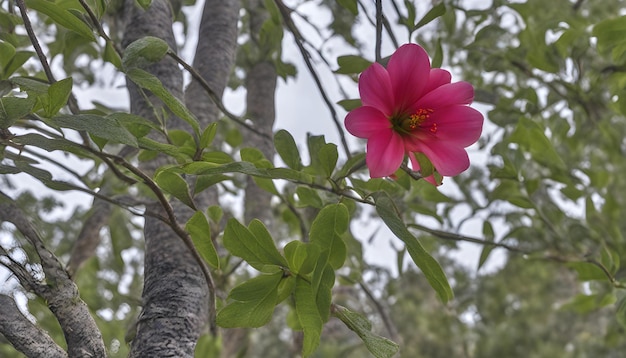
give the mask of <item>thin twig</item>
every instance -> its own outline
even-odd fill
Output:
[[[334,123],[337,129],[343,147],[346,154],[347,158],[351,158],[351,154],[345,136],[343,128],[338,118],[337,112],[325,91],[320,78],[311,62],[309,53],[304,46],[305,40],[303,36],[302,36],[293,22],[290,14],[291,10],[280,0],[275,0],[275,2],[278,6],[286,26],[294,36],[296,44],[299,49],[307,67],[314,80],[323,100],[330,112]]]
[[[377,63],[381,63],[381,55],[382,33],[382,22],[383,17],[382,6],[382,0],[376,0],[376,31],[375,54],[375,60]]]
[[[225,107],[219,96],[214,92],[206,81],[192,66],[187,63],[173,51],[170,50],[166,53],[171,57],[191,74],[191,75],[203,88],[207,93],[211,99],[216,105],[220,111],[230,119],[252,132],[266,139],[273,140],[271,136],[246,123],[244,118],[242,118],[228,111]]]
[[[52,84],[56,82],[56,80],[53,74],[47,59],[35,34],[30,20],[27,13],[27,9],[24,0],[15,0],[20,10],[21,16],[24,22],[24,26],[27,32],[27,34],[33,46],[43,68],[49,83]],[[70,110],[73,114],[78,114],[80,111],[76,98],[71,91],[67,103]],[[88,143],[88,137],[82,132],[80,132],[85,143]]]
[[[50,84],[51,83],[57,82],[53,75],[46,56],[43,51],[35,34],[33,29],[32,24],[28,16],[26,6],[24,0],[16,0],[16,3],[20,10],[21,16],[24,22],[24,25],[28,36],[43,67],[43,69]]]
[[[443,231],[429,228],[418,224],[408,224],[407,227],[413,228],[430,234],[438,238],[446,240],[455,241],[468,242],[478,244],[485,246],[491,246],[505,249],[508,251],[543,260],[554,261],[564,263],[568,263],[585,262],[597,266],[604,274],[612,285],[617,288],[626,288],[626,284],[623,283],[617,280],[609,270],[601,263],[593,259],[588,258],[582,259],[574,257],[566,257],[561,255],[547,254],[537,257],[538,252],[526,250],[510,245],[499,242],[489,241],[482,239],[470,237],[463,235]]]
[[[430,234],[438,238],[446,240],[455,241],[461,241],[474,243],[479,244],[485,246],[492,246],[496,247],[503,248],[509,251],[529,255],[533,253],[514,246],[509,245],[502,243],[490,241],[478,238],[474,238],[458,234],[429,228],[418,224],[408,224],[407,227],[414,228],[419,230]]]
[[[374,305],[379,313],[388,332],[392,341],[398,342],[398,332],[396,327],[392,320],[387,311],[380,302],[373,294],[363,281],[359,281],[358,283],[360,287],[364,292],[369,299]]]
[[[215,286],[209,268],[197,250],[190,235],[178,222],[173,208],[158,185],[146,174],[142,171],[126,161],[123,157],[102,153],[112,158],[111,159],[117,164],[127,169],[142,180],[156,196],[166,213],[168,218],[167,222],[174,232],[181,238],[183,242],[191,252],[195,260],[201,268],[209,289],[209,316],[210,328],[213,334],[216,334],[215,317],[215,305],[216,301],[215,296]]]

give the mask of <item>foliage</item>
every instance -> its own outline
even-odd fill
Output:
[[[28,25],[9,1],[0,8],[0,134],[2,189],[35,222],[47,246],[64,263],[71,262],[73,243],[101,200],[113,205],[98,234],[103,238],[95,254],[72,275],[95,319],[111,357],[126,356],[140,309],[143,274],[142,230],[146,200],[156,200],[166,209],[178,204],[194,210],[183,223],[173,215],[164,220],[194,245],[201,263],[208,264],[222,299],[218,300],[216,322],[221,328],[264,327],[250,332],[248,357],[274,356],[288,350],[307,356],[391,357],[618,356],[626,347],[626,295],[621,258],[626,256],[624,211],[626,184],[626,55],[626,17],[617,15],[625,1],[495,1],[481,8],[471,8],[465,1],[447,0],[428,7],[422,2],[383,1],[384,18],[371,4],[356,0],[305,2],[264,1],[268,15],[257,41],[243,28],[230,87],[246,86],[243,75],[256,62],[269,62],[286,82],[303,78],[305,70],[283,60],[285,50],[300,51],[305,59],[316,56],[309,70],[314,76],[324,71],[331,80],[320,82],[322,94],[335,83],[329,117],[337,123],[341,114],[360,105],[356,95],[356,76],[388,51],[376,54],[369,35],[388,48],[396,48],[407,39],[428,48],[434,67],[444,66],[476,87],[476,101],[482,104],[490,123],[475,150],[476,158],[468,172],[446,180],[440,190],[410,171],[399,170],[393,179],[368,178],[362,148],[340,131],[338,144],[327,142],[330,135],[308,134],[305,142],[279,127],[270,140],[280,160],[268,158],[257,148],[246,147],[243,135],[253,131],[246,116],[233,115],[218,101],[225,118],[203,128],[194,113],[146,68],[166,58],[188,66],[161,38],[143,37],[121,51],[114,37],[103,36],[115,6],[106,2],[27,0],[34,35],[25,35]],[[116,107],[94,102],[91,106],[75,101],[85,87],[102,85],[101,71],[127,80],[161,100],[165,108],[155,110],[156,122]],[[215,189],[240,198],[247,177],[273,196],[274,223],[244,222],[235,203],[201,207],[196,203],[202,191]],[[39,254],[12,225],[2,224],[2,265],[12,258],[41,277]],[[59,324],[42,299],[16,284],[9,293],[26,300],[28,313],[60,346],[66,345]],[[389,235],[398,257],[383,268],[372,263],[368,244]],[[452,258],[469,246],[460,242],[476,243],[482,251],[473,269]],[[62,205],[72,190],[94,196],[92,209]],[[224,343],[207,335],[201,338],[195,354],[218,354]],[[141,165],[159,154],[171,160],[150,174]],[[168,129],[169,118],[181,118],[191,130]],[[51,194],[37,195],[18,183],[25,179]],[[0,356],[18,356],[15,350],[0,339]],[[37,40],[50,58],[46,62],[31,49]],[[360,229],[365,222],[376,222],[381,234]],[[494,258],[503,260],[501,267],[485,269]],[[242,13],[242,25],[251,21],[251,10]],[[330,14],[328,22],[319,23],[320,14]],[[374,29],[381,20],[382,34]]]

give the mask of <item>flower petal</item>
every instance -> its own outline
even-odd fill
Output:
[[[441,142],[432,142],[428,143],[421,143],[420,147],[421,151],[428,157],[438,172],[444,176],[454,176],[459,174],[469,168],[469,158],[464,148],[447,145]]]
[[[399,134],[392,130],[385,130],[374,136],[370,137],[367,144],[366,163],[370,171],[370,176],[373,178],[384,177],[393,174],[400,166],[404,158],[404,146],[402,138]]]
[[[429,80],[428,84],[424,90],[424,93],[427,93],[445,84],[449,84],[451,81],[451,75],[449,71],[443,69],[437,68],[432,68],[429,75]]]
[[[397,49],[390,59],[387,68],[392,86],[396,112],[403,113],[408,107],[417,102],[427,85],[429,80],[430,68],[430,61],[427,54],[423,48],[415,44],[406,44]]]
[[[442,108],[434,111],[430,116],[429,123],[436,123],[437,132],[434,138],[426,140],[436,140],[443,141],[448,145],[459,147],[466,147],[471,145],[477,141],[481,135],[483,124],[483,115],[478,111],[468,106],[459,105]]]
[[[364,106],[350,111],[347,115],[344,123],[347,130],[354,136],[362,138],[369,138],[373,135],[387,129],[391,129],[391,123],[383,113],[374,107]]]
[[[386,115],[391,117],[394,107],[394,102],[390,77],[386,69],[381,65],[377,63],[374,63],[360,75],[359,82],[359,90],[363,106],[370,106],[378,109]]]
[[[422,108],[437,109],[452,105],[469,104],[473,101],[474,93],[473,86],[467,82],[457,82],[442,85],[427,93],[419,100],[416,107],[410,109],[415,110]]]

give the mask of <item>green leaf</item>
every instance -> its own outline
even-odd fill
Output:
[[[288,298],[293,294],[295,290],[296,280],[296,276],[292,275],[287,276],[283,275],[283,279],[280,283],[278,289],[278,295],[277,299],[276,304],[278,304],[282,302]]]
[[[33,92],[35,94],[40,95],[44,95],[48,93],[49,84],[42,80],[34,78],[26,77],[14,77],[10,79],[11,82],[20,87],[21,90],[29,93]]]
[[[3,78],[6,78],[3,70],[6,68],[13,58],[16,52],[15,47],[8,42],[0,41],[0,68],[3,72],[0,72]]]
[[[490,242],[494,242],[495,234],[492,225],[488,220],[483,223],[483,236],[486,241]],[[484,264],[495,247],[494,245],[484,245],[480,256],[478,265],[477,270],[479,270]]]
[[[179,174],[175,173],[168,169],[160,170],[154,175],[154,180],[163,190],[172,195],[188,206],[195,210],[195,205],[189,191],[189,188],[187,183]]]
[[[22,145],[31,145],[45,150],[49,152],[58,150],[60,151],[72,153],[82,157],[90,157],[90,153],[79,146],[75,143],[63,138],[57,138],[51,139],[35,133],[29,133],[24,135],[14,137],[13,141]]]
[[[275,67],[277,76],[281,77],[282,79],[286,81],[290,77],[296,77],[297,73],[297,68],[294,64],[290,63],[283,62],[280,58],[276,58],[273,62]]]
[[[80,114],[76,115],[60,115],[50,119],[55,125],[80,131],[85,131],[92,135],[114,142],[119,143],[126,144],[134,147],[138,147],[137,138],[133,135],[116,120],[113,118],[89,114]]]
[[[231,218],[228,222],[224,232],[223,243],[225,248],[233,255],[240,257],[257,270],[263,271],[267,270],[266,266],[270,265],[288,267],[286,260],[280,254],[276,248],[274,241],[267,235],[259,235],[258,237],[235,219]],[[264,225],[256,220],[252,220],[259,222],[250,225],[258,235],[259,226]]]
[[[223,210],[220,206],[216,205],[212,205],[214,206],[210,206],[207,210],[207,214],[209,218],[212,222],[217,223],[219,224],[223,216]]]
[[[349,11],[354,15],[358,15],[358,13],[357,0],[337,0],[337,3],[344,8]]]
[[[201,137],[200,138],[200,148],[206,148],[210,146],[214,139],[217,132],[217,122],[216,122],[209,124],[202,133]]]
[[[163,40],[159,38],[151,36],[145,36],[129,44],[124,50],[122,61],[123,68],[139,67],[151,63],[158,62],[166,55],[169,48],[168,44]]]
[[[202,156],[202,160],[206,162],[218,164],[224,164],[231,163],[233,162],[233,158],[231,156],[224,152],[218,151],[211,151],[209,152],[205,152]]]
[[[322,148],[326,143],[324,136],[317,136],[308,134],[307,139],[307,143],[309,152],[310,160],[310,166],[314,171],[318,172],[322,172],[322,167],[320,161],[319,154]]]
[[[310,233],[310,242],[319,245],[322,252],[328,252],[328,262],[334,269],[338,269],[343,266],[346,256],[346,246],[341,237],[347,231],[349,223],[349,213],[344,204],[333,204],[325,207],[320,211],[311,226]]]
[[[441,267],[435,259],[424,249],[415,236],[409,232],[399,215],[391,198],[386,193],[376,193],[375,198],[375,203],[377,212],[381,218],[393,233],[404,242],[410,255],[415,263],[424,274],[429,283],[435,290],[440,298],[444,303],[453,298],[453,292]]]
[[[440,37],[437,41],[434,55],[433,56],[431,66],[433,68],[440,68],[442,64],[443,60],[443,50],[442,46]]]
[[[613,276],[617,273],[620,267],[620,256],[618,252],[614,249],[607,246],[608,245],[602,245],[601,256],[600,262]]]
[[[46,117],[51,117],[57,114],[61,108],[63,108],[67,103],[72,91],[73,81],[71,77],[56,82],[52,84],[48,87],[48,96],[47,101],[43,101],[43,107]]]
[[[270,168],[274,166],[270,161],[266,159],[264,155],[259,149],[255,148],[242,148],[240,152],[241,157],[243,161],[254,163],[257,168]],[[258,176],[253,176],[254,181],[258,187],[274,195],[280,195],[272,180],[271,179]]]
[[[2,97],[0,100],[0,128],[6,129],[13,125],[18,120],[31,113],[35,104],[36,100],[30,97],[25,98],[9,97]]]
[[[318,245],[314,245],[310,243],[305,243],[298,241],[292,241],[285,246],[283,250],[289,266],[290,271],[300,275],[307,275],[313,271],[317,263],[317,261],[320,255],[320,248]]]
[[[90,27],[84,22],[67,9],[60,5],[60,4],[53,1],[41,0],[26,0],[26,4],[28,8],[35,10],[50,17],[55,23],[75,32],[84,37],[95,42],[95,37]]]
[[[617,305],[617,309],[616,316],[617,320],[621,325],[622,327],[626,327],[626,297],[623,297],[619,302]]]
[[[323,145],[318,155],[319,160],[323,171],[327,178],[331,177],[337,163],[338,158],[337,145],[330,143]]]
[[[107,41],[105,47],[103,55],[103,60],[104,60],[114,65],[118,70],[122,70],[122,62],[121,58],[119,54],[115,49],[114,44],[112,41]]]
[[[361,107],[362,105],[361,99],[343,99],[345,100],[338,101],[337,104],[341,106],[345,111],[350,111],[357,108]]]
[[[185,160],[191,158],[186,158],[177,147],[170,144],[162,143],[151,139],[147,137],[140,137],[142,138],[137,138],[137,140],[139,147],[146,150],[160,153],[169,155],[175,158]]]
[[[148,10],[152,2],[152,0],[136,0],[137,2],[144,10]]]
[[[127,76],[136,84],[141,87],[150,91],[163,101],[174,114],[185,121],[190,124],[197,136],[200,132],[198,121],[195,117],[180,100],[172,95],[163,85],[157,77],[139,68],[131,68],[126,71]]]
[[[562,309],[567,309],[572,310],[580,314],[586,314],[612,304],[615,303],[616,299],[615,294],[611,292],[609,293],[600,293],[587,295],[585,294],[579,294],[574,297],[571,301],[563,305]]]
[[[248,226],[248,228],[252,234],[256,237],[257,242],[261,245],[261,248],[272,261],[272,263],[283,267],[289,266],[286,260],[279,252],[276,247],[276,245],[270,233],[262,222],[257,219],[253,219]]]
[[[352,55],[348,55],[344,56],[338,56],[337,61],[339,68],[333,72],[340,74],[357,74],[362,72],[369,67],[372,63],[368,60],[365,59],[360,56]]]
[[[16,71],[22,67],[29,59],[35,55],[35,53],[30,51],[17,51],[11,60],[4,69],[4,72],[1,78],[5,78],[6,79]]]
[[[625,59],[623,56],[626,49],[626,39],[623,37],[626,30],[626,16],[621,16],[619,17],[607,19],[600,22],[595,26],[594,26],[592,34],[598,39],[598,50],[603,53],[611,51],[613,60],[618,63],[623,63]]]
[[[298,206],[303,207],[309,206],[320,209],[325,205],[322,200],[315,190],[308,187],[303,186],[299,186],[296,190],[296,194],[298,195]]]
[[[344,178],[348,176],[356,171],[360,169],[365,168],[366,165],[365,160],[365,153],[360,153],[347,160],[341,169],[335,173],[334,179],[336,180]]]
[[[152,129],[160,130],[159,126],[158,126],[153,122],[142,117],[128,113],[120,112],[116,112],[118,113],[113,113],[106,116],[107,118],[112,119],[116,121],[129,131],[134,137],[138,138],[146,136]]]
[[[316,304],[321,318],[323,322],[327,322],[330,317],[330,309],[332,298],[332,291],[335,281],[335,270],[329,265],[320,263],[327,260],[321,255],[313,273],[311,286],[316,293]]]
[[[500,199],[522,208],[529,209],[534,208],[533,204],[528,197],[528,196],[523,193],[520,188],[520,183],[516,180],[501,179],[495,189],[494,188],[490,194],[491,200],[495,200]]]
[[[371,332],[371,323],[362,315],[356,312],[351,311],[347,308],[336,305],[333,314],[343,322],[348,328],[356,333],[364,342],[368,350],[377,358],[382,358],[393,357],[399,350],[398,344],[386,338],[376,335]]]
[[[211,238],[209,223],[205,215],[202,211],[196,211],[186,224],[185,228],[189,233],[197,250],[206,262],[214,268],[219,268],[219,258]]]
[[[581,281],[606,280],[607,278],[603,270],[596,265],[588,262],[574,262],[566,264],[575,270],[578,274],[578,279]]]
[[[285,130],[279,130],[274,137],[274,144],[277,152],[286,165],[291,168],[295,170],[301,170],[303,165],[301,159],[299,151],[294,139],[290,133]]]
[[[432,163],[428,157],[424,154],[420,152],[415,152],[417,153],[414,153],[416,160],[417,160],[420,167],[420,174],[424,177],[428,177],[432,175],[435,171],[435,169]]]
[[[432,21],[437,18],[445,14],[446,12],[446,8],[444,2],[442,2],[432,8],[429,12],[425,14],[423,18],[418,21],[415,25],[413,29],[414,31],[424,26]]]
[[[303,329],[304,334],[302,355],[307,358],[313,353],[318,346],[320,341],[323,322],[322,318],[318,310],[315,293],[309,283],[298,277],[296,281],[295,298],[295,308],[299,323]]]
[[[235,287],[229,294],[228,299],[232,301],[219,311],[217,315],[217,324],[222,327],[228,328],[239,327],[259,327],[263,326],[269,322],[271,318],[277,302],[278,294],[278,287],[283,277],[282,270],[271,274],[264,274],[251,279]]]

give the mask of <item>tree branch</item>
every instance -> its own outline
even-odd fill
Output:
[[[314,80],[322,98],[330,112],[340,138],[344,150],[346,154],[347,158],[351,158],[351,154],[345,136],[343,128],[338,118],[338,116],[333,104],[330,100],[323,87],[322,82],[313,65],[311,62],[310,55],[304,46],[304,39],[293,22],[290,15],[291,11],[281,0],[274,0],[280,10],[286,26],[293,35],[297,46],[308,69]]]
[[[583,262],[591,264],[599,268],[615,288],[626,288],[626,284],[616,279],[614,275],[601,263],[594,259],[590,258],[569,257],[561,255],[557,255],[549,253],[544,253],[536,251],[525,250],[517,247],[499,242],[494,242],[443,231],[429,228],[418,224],[410,224],[406,227],[414,228],[432,235],[440,239],[452,241],[457,241],[468,242],[486,246],[492,246],[505,249],[511,252],[524,255],[535,259],[565,263],[576,263]]]
[[[47,333],[27,319],[20,311],[13,298],[0,293],[0,332],[10,341],[14,348],[30,357],[65,358],[69,355],[60,347],[54,341]]]
[[[375,61],[380,64],[381,60],[381,55],[382,33],[382,25],[383,21],[382,2],[381,0],[376,0],[376,30],[375,53]]]
[[[234,114],[225,108],[221,99],[204,79],[192,66],[187,63],[175,53],[172,51],[168,51],[168,55],[171,57],[191,74],[192,78],[198,82],[223,114],[241,126],[254,133],[262,137],[271,139],[267,134],[262,132],[256,128],[247,124],[244,119]]]
[[[22,210],[18,208],[11,198],[0,192],[0,221],[7,221],[13,223],[18,231],[20,231],[33,247],[39,258],[45,275],[45,286],[40,284],[36,292],[47,302],[48,306],[57,319],[64,333],[67,343],[69,356],[74,357],[89,355],[97,357],[105,356],[105,349],[101,334],[87,306],[78,294],[78,289],[54,254],[47,249],[36,229]],[[32,282],[37,283],[33,278]]]

